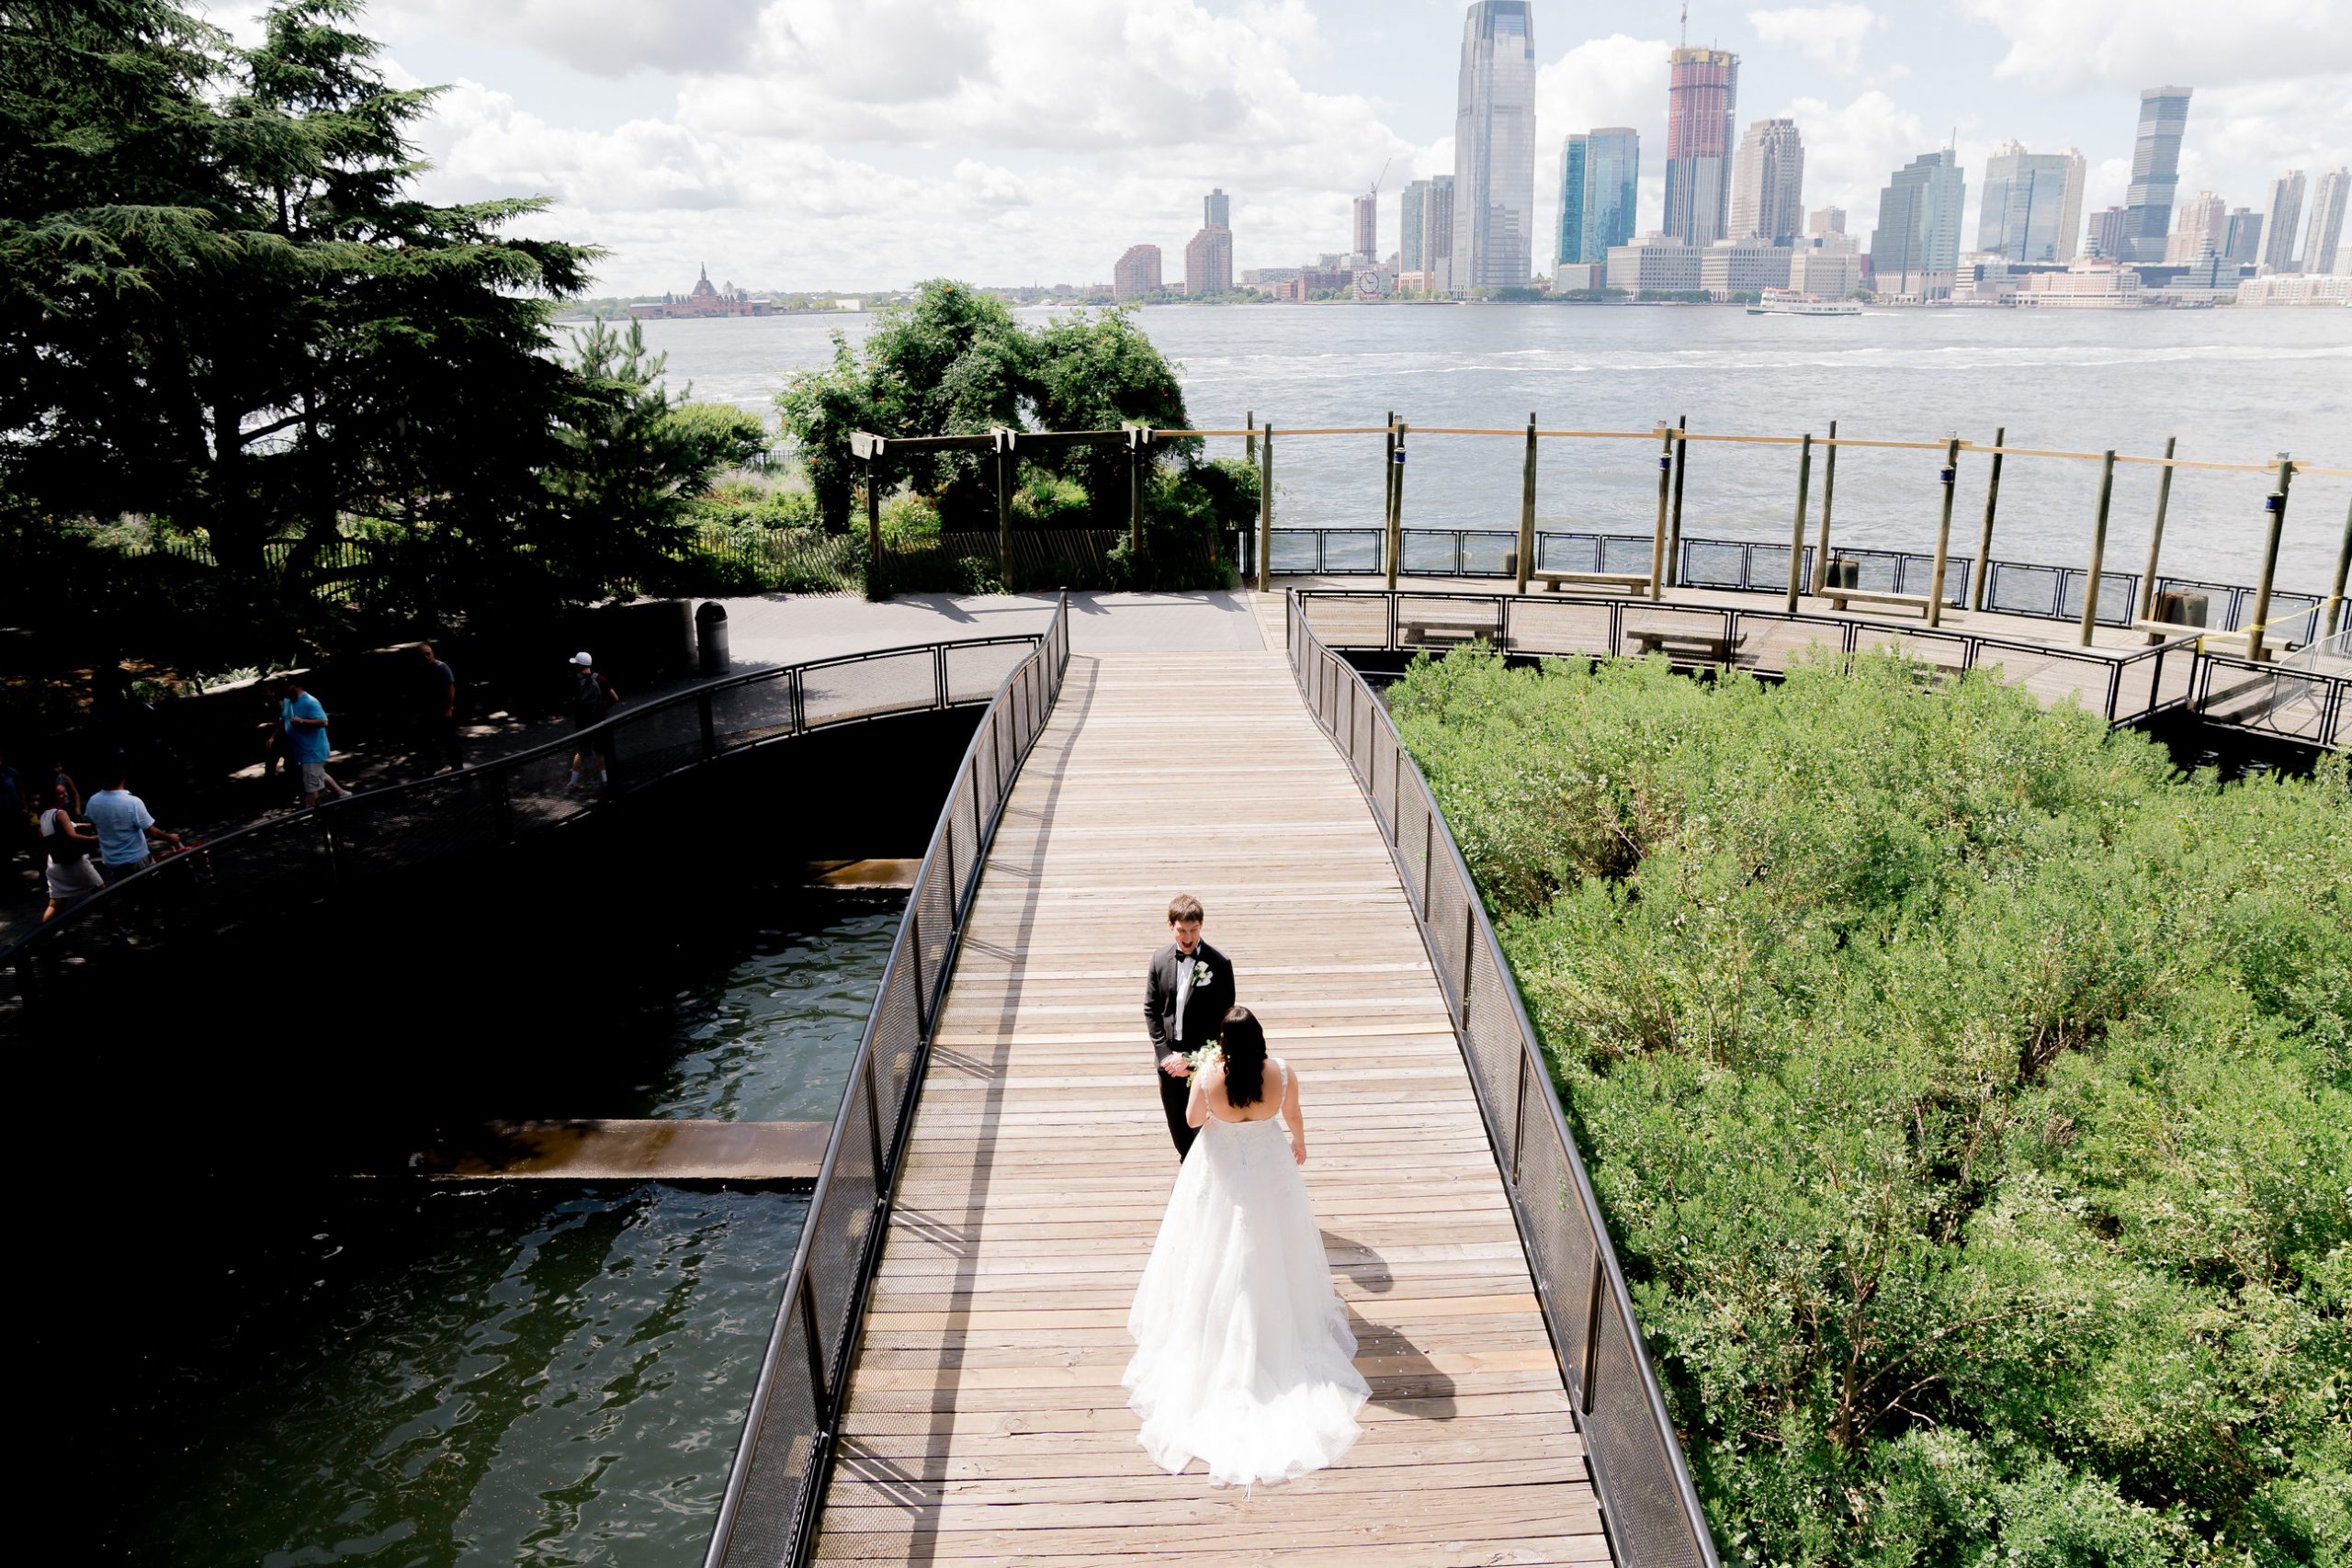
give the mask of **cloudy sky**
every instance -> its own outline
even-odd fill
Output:
[[[446,199],[536,192],[555,201],[536,229],[608,248],[599,289],[624,294],[687,287],[698,265],[751,288],[867,290],[943,274],[995,284],[1102,281],[1128,243],[1159,243],[1173,273],[1212,185],[1232,193],[1237,268],[1295,264],[1347,243],[1349,201],[1383,170],[1382,246],[1394,249],[1397,191],[1408,177],[1450,170],[1462,5],[1449,0],[377,0],[366,15],[398,81],[448,85],[423,144],[436,166],[427,194]],[[2276,174],[2352,164],[2352,0],[1910,0],[1749,8],[1698,0],[1689,37],[1741,55],[1737,120],[1792,115],[1805,140],[1807,205],[1840,204],[1865,232],[1890,169],[1956,136],[1973,214],[1984,157],[2010,137],[2039,152],[2077,147],[2090,162],[2086,212],[2122,200],[2140,87],[2170,82],[2194,86],[2180,185],[2260,209]],[[1538,224],[1549,233],[1561,136],[1598,125],[1631,124],[1643,133],[1643,229],[1656,227],[1662,204],[1666,52],[1676,38],[1678,5],[1653,0],[1535,0],[1540,134]],[[215,18],[251,37],[253,5],[214,0]]]

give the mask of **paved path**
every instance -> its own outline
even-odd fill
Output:
[[[1382,835],[1341,760],[1306,712],[1281,653],[1184,648],[1173,652],[1076,654],[1051,722],[1019,777],[983,876],[929,1066],[855,1367],[817,1553],[820,1562],[1086,1564],[1144,1557],[1168,1564],[1278,1561],[1320,1568],[1608,1562],[1581,1442],[1438,982]],[[1247,1002],[1302,1077],[1311,1147],[1306,1176],[1373,1393],[1363,1438],[1338,1466],[1254,1495],[1159,1472],[1143,1455],[1118,1380],[1131,1351],[1125,1318],[1176,1170],[1141,1029],[1141,971],[1178,890],[1201,896]]]

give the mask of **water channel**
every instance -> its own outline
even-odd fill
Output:
[[[119,1508],[99,1525],[102,1559],[218,1568],[345,1563],[423,1568],[465,1563],[682,1565],[699,1562],[807,1205],[801,1193],[651,1184],[438,1182],[392,1177],[176,1195],[202,1205],[216,1273],[176,1289],[170,1331],[142,1347],[137,1387],[112,1416],[130,1454]],[[576,1021],[583,1060],[641,1065],[603,1115],[735,1121],[831,1120],[899,919],[899,895],[796,892],[760,910],[735,951],[671,976],[675,990]]]

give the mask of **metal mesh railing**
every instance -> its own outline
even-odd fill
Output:
[[[1308,616],[1306,597],[1295,591],[1286,596],[1287,654],[1308,706],[1340,747],[1380,818],[1442,982],[1488,1135],[1496,1151],[1567,1387],[1575,1399],[1615,1562],[1633,1568],[1718,1568],[1715,1548],[1634,1316],[1625,1280],[1521,999],[1465,863],[1421,773],[1404,750],[1384,707],[1352,668],[1321,641]]]
[[[1918,660],[1929,676],[1951,676],[1981,668],[2032,690],[2046,702],[2075,700],[2116,725],[2138,721],[2188,701],[2198,632],[2126,652],[2064,647],[1945,628],[1899,626],[1827,615],[1584,595],[1567,601],[1546,595],[1340,589],[1293,590],[1319,637],[1337,648],[1396,652],[1441,649],[1480,637],[1507,654],[1634,659],[1657,652],[1680,667],[1745,670],[1765,677],[1783,674],[1793,659],[1815,648],[1843,654],[1896,650]]]
[[[779,1568],[809,1559],[820,1494],[830,1469],[852,1360],[935,1023],[986,856],[1017,771],[1050,714],[1067,668],[1069,646],[1069,600],[1063,595],[1049,630],[996,686],[934,828],[855,1056],[793,1261],[785,1277],[778,1312],[706,1558],[707,1568]],[[941,691],[956,690],[944,663]]]
[[[132,937],[141,945],[211,939],[260,913],[277,917],[434,864],[480,855],[689,768],[786,737],[880,717],[989,702],[1014,667],[1034,657],[1040,637],[1026,635],[969,639],[848,655],[729,677],[616,713],[596,726],[491,762],[331,802],[226,833],[107,887],[0,951],[0,966],[16,987],[15,1005],[32,1012],[62,981],[99,979]],[[594,787],[599,753],[605,761],[609,788]]]
[[[2321,606],[2281,619],[2275,618],[2265,630],[2266,639],[2291,651],[2274,660],[2253,660],[2226,652],[2207,652],[2199,658],[2188,706],[2209,723],[2328,749],[2338,749],[2348,742],[2346,707],[2352,707],[2352,627],[2329,636],[2321,636]]]
[[[1777,593],[1785,592],[1790,547],[1787,543],[1683,536],[1672,564],[1671,583],[1693,588]],[[1517,536],[1507,529],[1404,529],[1400,534],[1399,576],[1510,577]],[[1385,536],[1378,529],[1275,528],[1268,558],[1275,574],[1335,576],[1380,574],[1385,570]],[[1991,561],[1984,603],[1987,612],[2078,622],[2089,574],[2086,569],[1996,559]],[[1644,574],[1652,563],[1653,535],[1538,530],[1534,568],[1543,571]],[[1857,563],[1856,587],[1872,592],[1926,595],[1932,582],[1934,558],[1930,553],[1835,545],[1831,556]],[[2208,630],[2229,631],[2246,625],[2255,595],[2253,587],[2158,575],[2155,590],[2204,595]],[[2132,624],[2139,600],[2142,573],[2109,570],[2101,573],[2098,623],[2114,627]],[[1946,562],[1945,603],[1963,609],[1970,601],[1976,565],[1973,556],[1951,555]],[[2273,616],[2286,616],[2324,602],[2313,595],[2278,592],[2272,598]],[[1815,547],[1808,543],[1799,555],[1802,581],[1815,579]]]

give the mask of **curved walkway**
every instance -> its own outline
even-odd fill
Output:
[[[1054,716],[1017,782],[981,882],[930,1063],[854,1370],[816,1555],[822,1562],[1083,1564],[1147,1556],[1176,1563],[1271,1560],[1332,1567],[1608,1562],[1576,1422],[1438,983],[1382,835],[1344,764],[1306,711],[1280,651],[1078,654]],[[1210,935],[1307,1089],[1310,1190],[1373,1393],[1363,1439],[1337,1467],[1251,1495],[1161,1473],[1144,1457],[1118,1380],[1131,1351],[1125,1318],[1175,1171],[1141,1027],[1142,971],[1177,890],[1204,899]]]

